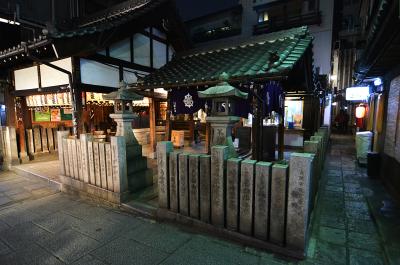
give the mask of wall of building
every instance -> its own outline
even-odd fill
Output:
[[[387,185],[389,187],[393,188],[398,191],[400,191],[400,123],[399,119],[400,95],[400,76],[398,76],[390,82],[390,85],[387,103],[386,127],[385,132],[384,148],[382,164],[382,172],[381,176]]]
[[[320,74],[330,74],[331,68],[331,59],[332,41],[334,1],[329,1],[319,0],[319,8],[321,15],[322,23],[319,25],[314,25],[309,27],[310,31],[314,38],[314,45],[313,49],[314,55],[314,66],[320,69]],[[277,1],[275,0],[239,0],[243,7],[242,26],[242,36],[252,36],[254,25],[256,25],[258,21],[258,16],[253,7]],[[303,4],[304,7],[308,6],[305,0]]]

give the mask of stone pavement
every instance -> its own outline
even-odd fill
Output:
[[[208,236],[189,231],[185,228],[162,223],[123,212],[119,209],[100,206],[88,201],[80,200],[58,192],[57,187],[40,180],[22,177],[11,172],[1,172],[0,177],[0,264],[190,264],[293,264],[295,261],[288,261],[268,253],[248,248]],[[368,188],[369,183],[364,169],[357,168],[354,159],[354,143],[348,138],[333,136],[333,145],[330,151],[325,175],[321,184],[319,201],[315,212],[307,259],[300,264],[385,264],[387,249],[396,252],[397,244],[395,239],[382,240],[367,203],[374,191]],[[384,247],[390,242],[389,248]]]

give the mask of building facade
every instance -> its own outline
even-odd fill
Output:
[[[365,39],[365,45],[358,61],[356,62],[354,70],[357,84],[369,86],[371,93],[367,103],[369,111],[367,125],[367,129],[373,132],[374,138],[372,147],[374,151],[379,153],[381,157],[380,176],[389,190],[398,196],[400,189],[400,137],[399,130],[400,124],[398,115],[400,104],[400,71],[399,65],[400,55],[399,50],[400,40],[399,1],[391,0],[363,0],[360,7],[361,29],[362,35]]]
[[[306,0],[296,0],[292,1],[282,0],[277,1],[263,0],[240,0],[237,6],[215,13],[206,15],[197,19],[186,22],[188,28],[193,42],[200,47],[205,41],[203,38],[200,42],[195,36],[194,31],[199,28],[204,28],[211,36],[213,31],[224,27],[224,20],[228,26],[232,24],[232,35],[227,36],[223,34],[219,34],[213,38],[209,38],[208,41],[226,41],[237,38],[247,38],[254,35],[259,35],[306,25],[309,26],[311,34],[314,38],[313,50],[314,66],[318,73],[322,75],[329,75],[331,71],[331,59],[334,11],[334,1]],[[238,22],[241,17],[240,26]]]

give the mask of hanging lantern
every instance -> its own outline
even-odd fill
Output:
[[[366,112],[366,108],[362,105],[361,105],[357,107],[355,113],[356,118],[357,118],[361,119],[365,117]]]

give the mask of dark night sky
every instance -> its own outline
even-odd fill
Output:
[[[176,0],[177,5],[181,16],[184,21],[217,11],[236,5],[240,1],[236,0]]]

